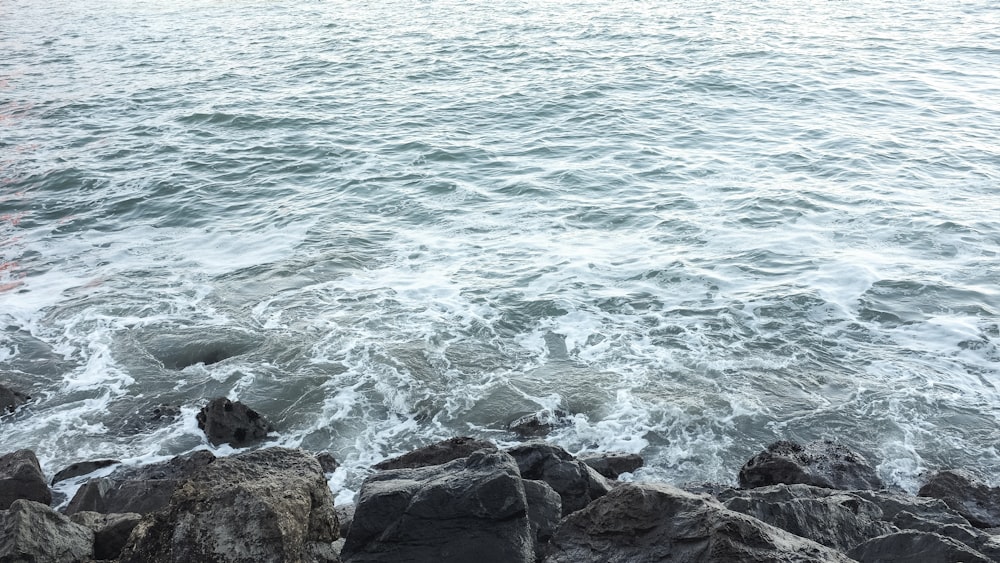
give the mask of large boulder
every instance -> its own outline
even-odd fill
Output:
[[[274,428],[263,416],[239,401],[234,402],[224,397],[212,399],[196,416],[198,427],[204,431],[212,445],[230,444],[237,447],[243,447],[264,439]]]
[[[0,384],[0,416],[8,413],[12,413],[20,406],[24,404],[32,398],[26,394],[11,388],[5,385]]]
[[[33,451],[22,449],[6,455],[0,456],[0,510],[9,508],[15,500],[24,499],[35,501],[48,505],[52,500],[52,494],[41,468],[38,460]]]
[[[69,515],[82,511],[91,511],[105,514],[110,513],[133,513],[145,514],[164,508],[178,485],[215,460],[215,456],[207,450],[202,450],[189,454],[175,457],[168,461],[139,467],[120,467],[112,474],[104,478],[92,479],[79,488],[64,512]]]
[[[981,528],[993,528],[1000,527],[1000,488],[987,486],[963,472],[951,470],[937,472],[919,489],[918,496],[936,498],[941,500],[964,517],[974,526]]]
[[[385,460],[374,465],[373,469],[382,470],[416,468],[442,464],[471,455],[473,452],[484,449],[489,450],[498,449],[494,443],[469,437],[454,437],[449,439],[425,446],[391,459]]]
[[[0,512],[0,562],[62,563],[88,560],[93,557],[94,533],[89,529],[74,523],[68,518],[56,512],[46,505],[29,500],[17,499],[7,509]]]
[[[853,559],[862,563],[910,562],[929,563],[989,563],[993,560],[958,541],[935,533],[907,530],[874,538],[852,549],[847,554]]]
[[[592,501],[606,494],[612,488],[605,478],[596,471],[558,446],[542,442],[531,442],[506,450],[516,460],[521,476],[525,479],[540,480],[545,482],[560,495],[562,503],[562,512],[564,516],[584,507]]]
[[[741,488],[750,488],[781,484],[805,484],[824,488],[848,490],[863,489],[880,489],[883,485],[874,467],[861,455],[840,444],[825,440],[808,443],[804,446],[788,441],[775,442],[749,460],[740,470],[738,478]]]
[[[215,460],[178,486],[165,509],[146,515],[133,532],[121,555],[121,563],[157,561],[185,562],[190,561],[241,562],[256,561],[334,562],[339,560],[332,547],[339,534],[332,496],[316,457],[306,451],[281,448],[270,448]]]
[[[694,563],[731,561],[745,563],[757,562],[777,563],[804,562],[844,563],[851,561],[839,552],[728,509],[710,497],[695,495],[664,484],[639,485],[626,483],[617,487],[585,508],[566,517],[551,540],[545,563]]]
[[[639,454],[619,452],[610,452],[606,453],[591,453],[581,454],[577,456],[578,459],[594,469],[603,476],[612,480],[617,480],[620,475],[624,473],[631,473],[644,466],[644,460]]]
[[[515,461],[509,455],[497,451],[479,450],[468,456],[440,465],[378,472],[365,479],[359,494],[356,511],[342,554],[346,563],[376,562],[441,563],[526,563],[534,561],[533,543],[524,486]]]
[[[798,484],[794,485],[778,485],[747,490],[731,490],[722,492],[717,498],[729,509],[742,513],[789,532],[843,552],[847,551],[870,539],[898,531],[894,526],[882,520],[883,512],[876,504],[848,492],[821,488]]]
[[[143,517],[137,513],[113,514],[103,514],[95,512],[84,511],[73,514],[70,519],[75,523],[88,528],[94,533],[94,558],[100,560],[117,560],[132,531]]]

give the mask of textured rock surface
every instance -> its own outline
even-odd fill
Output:
[[[316,455],[316,457],[324,473],[331,473],[335,472],[339,465],[334,456],[328,452],[321,452]]]
[[[237,447],[241,447],[264,439],[273,428],[271,424],[257,412],[240,402],[233,402],[225,398],[217,398],[210,401],[208,405],[202,408],[196,417],[199,428],[203,430],[211,443],[215,445],[230,444]]]
[[[94,512],[85,511],[74,514],[70,518],[73,522],[89,529],[94,533],[94,557],[100,560],[117,559],[120,554],[132,531],[143,517],[137,513],[113,514],[102,514]]]
[[[777,485],[747,490],[731,490],[721,493],[718,498],[727,508],[750,516],[794,534],[838,550],[845,552],[870,539],[898,531],[894,526],[882,520],[883,512],[876,504],[847,492],[802,485]]]
[[[118,460],[94,460],[75,463],[70,465],[56,473],[51,482],[53,485],[64,480],[88,474],[101,469],[120,463]]]
[[[727,509],[713,499],[692,494],[670,486],[657,484],[637,485],[625,483],[585,508],[566,517],[551,541],[545,563],[650,563],[659,562],[682,563],[707,562],[848,562],[848,558],[834,550],[768,525],[745,515]]]
[[[936,498],[941,500],[964,517],[974,526],[981,528],[991,528],[1000,527],[1000,488],[988,486],[975,480],[964,472],[948,470],[935,473],[919,491],[918,496]]]
[[[35,501],[47,505],[52,502],[52,494],[49,488],[37,458],[32,450],[22,449],[6,455],[0,456],[0,510],[9,508],[15,500],[24,499]]]
[[[545,481],[527,480],[522,481],[528,506],[527,511],[531,531],[535,541],[535,553],[537,558],[541,559],[544,547],[553,535],[558,526],[562,515],[561,500],[558,494]]]
[[[528,414],[520,417],[512,421],[507,425],[507,429],[512,432],[523,438],[533,438],[545,436],[558,426],[564,426],[570,424],[569,412],[561,409],[552,410],[546,409],[539,412]]]
[[[362,484],[354,519],[341,555],[350,563],[368,562],[489,563],[507,563],[530,562],[534,560],[533,541],[528,516],[528,507],[523,485],[515,462],[509,455],[497,451],[479,450],[471,455],[440,465],[408,469],[385,470],[371,476]]]
[[[633,472],[643,466],[644,460],[640,455],[620,452],[614,452],[610,453],[600,453],[582,454],[576,457],[608,479],[616,480],[621,474]]]
[[[442,464],[461,458],[466,457],[481,449],[496,450],[496,445],[488,441],[479,440],[469,437],[455,437],[422,447],[397,457],[382,461],[374,465],[373,469],[385,470],[423,467]]]
[[[934,533],[908,530],[872,539],[850,551],[848,555],[852,558],[863,563],[915,562],[924,563],[991,563],[992,560],[956,540]]]
[[[171,561],[175,562],[198,561],[291,561],[314,562],[339,560],[331,545],[339,532],[331,494],[320,466],[312,454],[299,450],[270,448],[216,460],[177,487],[166,509],[146,515],[133,532],[121,555],[121,562]]]
[[[17,408],[30,400],[30,396],[26,394],[11,388],[5,385],[0,384],[0,415],[14,412]]]
[[[875,470],[864,457],[844,446],[828,441],[815,441],[804,446],[788,441],[780,441],[770,445],[766,450],[757,454],[746,463],[739,472],[739,483],[742,488],[750,488],[780,484],[804,484],[827,488],[845,490],[882,488],[882,483]]]
[[[516,460],[521,476],[525,479],[540,480],[545,482],[561,496],[563,516],[584,507],[593,500],[602,496],[610,490],[610,485],[605,478],[581,461],[577,459],[560,447],[542,442],[532,442],[506,450]]]
[[[46,505],[28,500],[20,499],[13,502],[7,510],[0,512],[0,562],[62,563],[89,560],[93,555],[94,533],[89,529],[74,523],[68,518],[56,512]]]

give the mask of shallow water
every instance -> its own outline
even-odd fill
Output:
[[[225,395],[252,405],[279,428],[272,443],[332,451],[344,464],[330,485],[348,499],[371,463],[434,439],[462,433],[511,442],[503,426],[520,414],[558,406],[574,414],[551,438],[571,451],[622,450],[642,453],[648,464],[635,478],[731,481],[745,459],[775,439],[837,438],[874,459],[890,484],[913,490],[923,470],[962,465],[994,483],[1000,471],[1000,266],[1000,143],[1000,8],[990,2],[698,2],[518,1],[468,2],[90,2],[71,5],[15,0],[0,5],[0,321],[0,371],[36,401],[3,421],[0,450],[33,447],[49,473],[83,458],[114,457],[137,463],[208,446],[193,417],[209,397]],[[149,411],[162,404],[182,407],[178,420],[149,421]]]

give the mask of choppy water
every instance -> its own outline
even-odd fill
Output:
[[[279,427],[274,443],[333,451],[346,465],[330,483],[346,499],[372,462],[432,439],[463,433],[510,442],[502,427],[518,414],[559,406],[575,416],[551,438],[571,450],[641,451],[649,463],[637,478],[732,481],[742,462],[773,439],[837,438],[874,458],[890,483],[912,489],[921,470],[963,465],[995,483],[1000,470],[1000,6],[990,1],[645,2],[549,1],[51,2],[4,0],[0,7],[0,368],[6,380],[37,400],[1,423],[0,450],[33,447],[50,472],[77,460],[111,456],[136,461],[207,447],[193,416],[209,396],[228,395],[256,407]],[[166,425],[144,421],[159,404],[182,406],[182,417]]]

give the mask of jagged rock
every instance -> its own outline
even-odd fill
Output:
[[[327,452],[321,452],[316,455],[317,460],[320,464],[323,471],[328,474],[334,472],[339,468],[339,464],[331,453]]]
[[[201,450],[191,454],[175,457],[166,462],[137,467],[120,468],[105,478],[92,479],[79,488],[65,510],[66,514],[71,515],[81,511],[91,511],[101,513],[126,513],[131,512],[146,514],[165,507],[174,491],[179,484],[216,459],[212,453],[206,450]]]
[[[341,555],[347,563],[378,562],[394,563],[405,560],[410,563],[526,563],[534,561],[533,542],[524,487],[514,460],[504,452],[481,450],[444,464],[417,468],[388,470],[373,474],[364,481],[358,499],[356,513]]]
[[[523,438],[542,437],[549,434],[555,427],[568,425],[570,413],[561,409],[550,410],[545,408],[544,410],[522,416],[512,421],[507,425],[507,429],[512,432]]]
[[[562,516],[561,499],[558,494],[544,481],[530,480],[524,479],[522,483],[524,487],[527,504],[527,513],[532,534],[535,539],[535,556],[540,561],[544,553],[544,548],[556,530]]]
[[[64,480],[88,474],[101,469],[120,463],[120,460],[94,460],[75,463],[57,472],[51,481],[52,485]]]
[[[796,535],[807,538],[823,545],[845,552],[870,539],[898,531],[894,526],[882,520],[883,512],[876,504],[848,492],[802,485],[777,485],[746,490],[730,490],[722,493],[717,497],[727,508],[747,515]]]
[[[691,563],[732,561],[744,563],[833,562],[845,563],[850,560],[838,552],[807,539],[799,537],[745,515],[726,509],[717,501],[705,496],[695,495],[667,485],[657,484],[638,485],[627,483],[617,487],[585,508],[566,517],[551,540],[545,563]]]
[[[269,448],[216,460],[200,469],[189,479],[178,486],[165,509],[146,515],[134,530],[121,555],[120,563],[136,563],[152,561],[214,561],[218,562],[271,561],[333,562],[339,560],[331,545],[339,534],[332,496],[318,462],[313,455],[305,451],[280,448]]]
[[[1000,488],[987,486],[961,471],[945,470],[933,474],[928,482],[919,489],[918,496],[940,499],[978,528],[991,528],[1000,527]]]
[[[0,456],[0,510],[9,508],[16,499],[25,499],[35,501],[47,505],[52,502],[52,495],[38,461],[33,451],[26,449],[22,449],[6,455]]]
[[[81,561],[90,559],[93,555],[94,533],[89,529],[74,523],[68,518],[56,512],[45,504],[23,499],[17,499],[6,510],[0,511],[0,562],[60,563]]]
[[[454,437],[412,451],[397,457],[386,460],[373,465],[373,469],[382,470],[416,468],[442,464],[457,459],[469,456],[474,452],[482,449],[493,450],[497,449],[496,445],[489,441],[479,440],[469,437]]]
[[[199,429],[203,430],[210,441],[213,445],[230,444],[234,446],[241,447],[264,439],[274,428],[267,420],[255,411],[239,401],[233,402],[226,398],[221,397],[212,400],[200,410],[196,417]]]
[[[894,517],[892,523],[899,529],[920,531],[936,533],[956,540],[977,551],[992,560],[1000,561],[1000,538],[970,525],[954,524],[941,524],[906,511],[900,511]]]
[[[12,413],[20,406],[29,401],[32,398],[26,394],[11,388],[5,385],[0,384],[0,415],[8,413]]]
[[[545,482],[560,495],[562,503],[562,512],[563,516],[582,508],[593,500],[602,496],[610,490],[610,485],[602,475],[558,446],[541,442],[532,442],[506,450],[517,462],[521,476],[525,479],[541,480]]]
[[[613,480],[617,480],[620,475],[624,473],[631,473],[638,469],[644,465],[644,460],[640,455],[632,453],[616,452],[608,453],[592,453],[582,454],[576,457],[585,463],[606,478]]]
[[[73,514],[70,518],[74,523],[87,527],[94,533],[94,559],[103,560],[118,559],[124,546],[132,531],[143,516],[137,513],[113,514],[102,514],[95,512],[86,511]]]
[[[902,512],[908,512],[937,525],[945,525],[952,524],[969,526],[968,521],[955,511],[950,508],[940,499],[922,498],[896,492],[886,491],[876,491],[856,490],[851,493],[875,504],[883,511],[883,520],[894,521],[897,515]]]
[[[862,563],[912,562],[927,563],[990,563],[990,559],[956,540],[934,533],[907,530],[871,539],[849,551],[848,555],[853,559]]]
[[[875,470],[864,457],[844,446],[826,440],[812,442],[804,446],[788,441],[775,442],[749,460],[739,472],[739,483],[742,488],[750,488],[780,484],[804,484],[832,489],[853,490],[882,488],[882,483]]]

